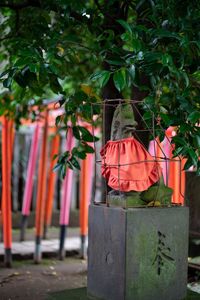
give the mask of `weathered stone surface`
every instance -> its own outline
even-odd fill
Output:
[[[187,171],[186,174],[186,183],[185,196],[187,207],[188,205],[190,209],[189,228],[191,233],[195,234],[195,233],[199,235],[200,233],[200,176],[196,176],[196,172],[191,171]]]
[[[121,208],[117,208],[91,205],[89,215],[89,234],[88,287],[88,295],[99,299],[110,300],[181,300],[186,296],[187,274],[188,232],[188,208],[182,207],[158,208],[130,208],[127,210]]]
[[[122,209],[107,209],[101,206],[90,206],[89,217],[89,232],[90,244],[88,248],[89,265],[88,290],[89,294],[104,299],[109,295],[110,299],[120,300],[124,299],[125,279],[125,261],[124,257],[125,243],[126,236],[125,235],[125,228],[126,224],[125,219],[125,211]]]

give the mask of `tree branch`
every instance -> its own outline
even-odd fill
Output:
[[[14,38],[16,36],[13,34],[9,34],[5,36],[1,38],[0,37],[0,42],[2,42],[6,40]]]

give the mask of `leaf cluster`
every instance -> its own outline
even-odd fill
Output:
[[[2,91],[11,92],[15,100],[11,102],[16,113],[18,105],[22,107],[20,117],[26,114],[27,103],[32,99],[40,100],[47,97],[61,96],[63,100],[64,116],[57,119],[57,123],[64,131],[71,121],[74,136],[80,143],[87,142],[92,139],[83,126],[79,124],[81,118],[88,122],[94,121],[93,116],[100,113],[98,106],[92,106],[94,110],[91,115],[91,103],[98,102],[102,90],[114,86],[115,90],[123,96],[129,96],[136,100],[138,95],[135,91],[146,95],[139,108],[144,111],[144,118],[148,121],[153,114],[161,120],[159,124],[155,123],[156,133],[160,134],[159,127],[166,129],[170,126],[176,126],[176,137],[173,137],[174,148],[174,155],[180,155],[187,158],[186,169],[193,165],[199,170],[200,142],[199,122],[200,110],[199,90],[200,78],[199,60],[200,52],[200,4],[198,0],[158,0],[145,1],[141,0],[123,1],[116,0],[74,1],[64,1],[60,0],[52,1],[26,1],[22,3],[15,1],[2,1],[0,34],[1,43],[0,56],[2,63],[1,81]],[[87,151],[77,147],[73,154],[78,158],[84,157]],[[65,153],[59,162],[68,165],[72,155]],[[82,84],[89,86],[93,93],[83,92]],[[4,106],[0,112],[12,111],[11,107]],[[73,161],[70,166],[78,165]]]

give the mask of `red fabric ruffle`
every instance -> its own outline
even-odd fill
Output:
[[[102,158],[102,176],[104,176],[108,182],[108,184],[112,189],[126,192],[131,191],[143,191],[148,189],[152,185],[160,179],[161,173],[161,168],[159,165],[144,147],[135,139],[133,137],[115,141],[108,141],[104,147],[102,148],[100,153]]]

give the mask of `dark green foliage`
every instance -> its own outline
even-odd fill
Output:
[[[30,99],[34,99],[35,103],[40,104],[42,99],[58,95],[61,99],[60,103],[65,109],[64,117],[57,118],[56,124],[64,129],[71,123],[74,136],[81,142],[93,142],[92,135],[77,121],[81,119],[91,123],[91,115],[100,113],[99,106],[93,106],[92,114],[90,102],[94,103],[100,100],[101,90],[112,86],[125,97],[133,95],[133,99],[137,100],[138,93],[146,93],[145,100],[140,104],[145,113],[144,118],[149,121],[153,113],[160,122],[155,122],[157,135],[161,133],[160,126],[165,129],[175,125],[177,133],[173,140],[175,146],[174,155],[181,155],[187,158],[185,169],[193,165],[200,171],[200,164],[198,159],[200,155],[200,101],[199,97],[200,71],[199,67],[200,45],[200,4],[199,0],[121,1],[117,0],[71,1],[40,1],[36,0],[20,1],[4,1],[0,2],[1,13],[0,36],[1,46],[0,50],[2,91],[11,92],[14,97],[9,103],[1,107],[0,113],[10,113],[18,122],[22,116],[27,117],[27,109]],[[75,149],[71,157],[85,158],[86,150]],[[62,159],[70,167],[78,167],[76,160]],[[91,87],[90,91],[84,91],[83,84]],[[136,94],[131,92],[137,90]]]

